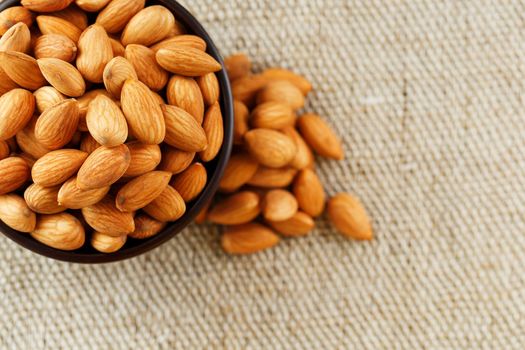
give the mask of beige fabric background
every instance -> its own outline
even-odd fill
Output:
[[[276,249],[253,256],[236,258],[226,256],[219,250],[217,229],[208,226],[192,227],[156,251],[126,262],[103,266],[70,265],[35,256],[0,237],[0,349],[126,349],[289,349],[293,348],[316,349],[522,349],[525,345],[525,96],[525,1],[388,0],[360,1],[338,0],[265,0],[249,1],[185,0],[185,4],[201,19],[225,54],[245,50],[255,58],[257,68],[276,65],[294,68],[309,77],[316,87],[307,107],[325,116],[342,134],[348,158],[342,163],[322,161],[319,167],[329,193],[348,189],[361,197],[374,220],[377,238],[371,245],[342,240],[324,220],[309,238],[285,241]]]

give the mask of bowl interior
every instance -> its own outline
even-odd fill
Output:
[[[0,221],[0,230],[3,234],[22,246],[36,253],[58,260],[81,263],[104,263],[127,259],[144,253],[164,243],[173,237],[189,224],[216,192],[225,167],[228,161],[231,152],[233,136],[233,120],[232,99],[230,85],[225,69],[217,73],[221,90],[220,103],[224,121],[224,142],[220,152],[214,160],[205,164],[208,174],[208,183],[199,197],[187,205],[187,212],[177,221],[170,224],[161,232],[155,236],[145,240],[138,240],[130,239],[122,249],[112,254],[102,254],[91,248],[88,242],[81,249],[71,252],[62,251],[44,245],[33,239],[30,235],[13,230]],[[172,0],[158,0],[156,1],[147,1],[146,6],[154,4],[160,4],[171,10],[179,22],[185,25],[189,33],[197,35],[204,39],[207,44],[207,52],[224,66],[222,58],[211,38],[196,18],[177,2]],[[6,8],[18,5],[19,0],[6,0],[0,3],[0,12]]]

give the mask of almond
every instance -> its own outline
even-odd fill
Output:
[[[27,125],[26,127],[16,134],[16,140],[18,145],[22,151],[37,159],[50,152],[51,151],[44,146],[36,139],[35,134],[35,126],[38,119],[37,117],[33,117]]]
[[[42,34],[58,34],[63,35],[67,37],[75,43],[77,43],[79,39],[82,32],[81,29],[65,19],[53,16],[47,16],[41,15],[36,17],[36,20],[39,28]]]
[[[97,97],[100,95],[105,95],[103,96],[111,97],[110,93],[103,89],[95,89],[97,90],[92,90],[85,93],[82,97],[78,98],[79,108],[79,131],[84,131],[82,132],[88,131],[86,120],[87,113],[89,104]]]
[[[269,81],[266,85],[257,95],[257,103],[260,104],[272,101],[276,102],[280,102],[288,105],[295,110],[299,109],[303,107],[305,103],[305,98],[301,91],[293,84],[287,81]]]
[[[176,20],[175,20],[174,24],[170,31],[170,32],[167,37],[170,38],[175,36],[179,36],[183,35],[187,33],[187,31],[184,25],[180,22]]]
[[[340,193],[331,198],[328,203],[327,211],[330,219],[338,231],[340,231],[345,237],[361,240],[371,240],[373,237],[373,233],[371,224],[365,209],[360,201],[356,198],[346,193]]]
[[[167,86],[166,96],[169,104],[183,109],[194,117],[197,122],[201,125],[204,118],[204,102],[202,94],[198,84],[193,78],[174,75],[171,77]]]
[[[74,149],[61,149],[48,153],[36,161],[32,168],[31,174],[34,183],[46,187],[50,187],[62,184],[75,174],[89,155],[85,152]]]
[[[8,157],[0,161],[0,194],[5,194],[14,191],[23,185],[29,178],[30,174],[30,170],[28,165],[23,158],[15,157]]]
[[[97,12],[103,9],[111,0],[76,0],[76,5],[86,12]]]
[[[248,76],[238,79],[233,82],[231,86],[232,90],[233,98],[243,103],[248,106],[251,106],[255,100],[257,94],[267,83],[267,79],[259,75],[254,75],[252,76]]]
[[[116,199],[116,205],[119,210],[131,212],[142,208],[149,204],[163,192],[168,185],[172,174],[164,171],[152,171],[133,179],[124,185],[118,192]]]
[[[78,97],[84,95],[86,86],[83,78],[79,71],[71,64],[62,60],[54,58],[42,58],[38,60],[38,65],[45,79],[55,88],[64,95],[71,97]]]
[[[0,39],[0,51],[16,51],[26,53],[30,50],[31,46],[31,35],[29,29],[25,23],[19,22],[11,27]]]
[[[21,5],[28,9],[32,11],[39,12],[50,12],[59,11],[69,6],[74,0],[22,0]]]
[[[247,107],[241,102],[237,100],[233,100],[234,120],[233,132],[234,134],[234,144],[242,144],[243,142],[244,134],[249,130],[248,123],[249,112]]]
[[[169,146],[164,146],[162,153],[162,160],[159,166],[159,169],[170,172],[174,174],[178,174],[188,168],[192,162],[195,156],[195,152],[185,152]]]
[[[60,11],[54,12],[49,14],[49,15],[60,18],[69,22],[77,27],[81,30],[87,29],[88,23],[87,14],[75,5],[70,5],[70,6]]]
[[[256,218],[261,211],[260,206],[260,201],[259,197],[256,193],[249,191],[243,191],[232,195],[222,200],[213,206],[208,214],[208,218],[212,223],[227,225],[237,225],[249,222]]]
[[[215,73],[209,73],[197,78],[197,82],[201,91],[204,101],[207,106],[210,106],[218,102],[220,93],[219,84],[218,80]]]
[[[298,201],[300,209],[313,217],[321,215],[324,209],[326,196],[322,184],[320,180],[313,170],[309,169],[304,169],[299,172],[294,181],[293,188],[293,192]]]
[[[156,235],[157,234],[166,227],[166,223],[154,219],[144,214],[140,214],[135,217],[135,231],[129,234],[128,236],[134,239],[146,239]]]
[[[175,23],[175,19],[173,15],[165,6],[155,5],[144,8],[139,12],[128,22],[122,34],[121,41],[124,46],[131,44],[137,44],[149,46],[167,37]]]
[[[125,145],[121,145],[111,148],[101,146],[90,154],[78,172],[77,179],[77,186],[83,190],[100,188],[112,185],[114,183],[123,176],[130,164],[130,153],[128,147]]]
[[[289,164],[294,158],[297,150],[294,141],[289,137],[278,131],[267,129],[254,129],[246,132],[244,139],[246,147],[251,155],[261,164],[268,167],[279,168]]]
[[[214,105],[210,106],[206,112],[203,123],[203,128],[206,134],[207,141],[208,145],[205,150],[199,152],[200,159],[204,162],[208,162],[212,160],[216,157],[220,150],[222,146],[224,137],[223,120],[221,111],[220,106],[217,102]]]
[[[126,177],[133,177],[142,175],[146,173],[154,170],[159,164],[161,160],[161,153],[159,145],[146,145],[141,143],[137,141],[134,141],[126,144],[130,151],[130,164],[127,170],[124,175]]]
[[[303,94],[305,97],[312,89],[312,85],[307,79],[302,76],[290,71],[285,69],[275,68],[271,68],[266,70],[261,74],[266,78],[271,81],[280,81],[284,80],[289,82],[296,86]]]
[[[7,74],[1,66],[0,67],[0,96],[11,90],[15,89],[19,87]]]
[[[163,112],[156,99],[152,94],[148,87],[139,81],[135,80],[127,80],[123,87],[121,97],[122,109],[127,120],[132,135],[145,144],[160,144],[164,139],[166,135],[166,125],[164,119]]]
[[[136,14],[145,7],[145,0],[112,0],[99,14],[96,19],[96,23],[104,27],[108,33],[117,33],[121,31],[135,14]]]
[[[21,158],[26,162],[29,167],[29,168],[31,171],[32,167],[36,161],[36,159],[32,157],[32,156],[27,153],[19,153],[21,154],[17,154],[16,156]]]
[[[91,246],[98,251],[104,253],[113,253],[121,249],[125,244],[127,240],[127,235],[123,235],[115,237],[105,234],[98,232],[94,232],[91,237]]]
[[[80,145],[80,150],[81,150],[89,154],[93,153],[93,152],[101,146],[89,133],[87,133],[83,135]]]
[[[0,14],[0,35],[4,35],[11,27],[20,22],[26,24],[27,28],[31,26],[33,22],[33,14],[29,10],[24,7],[20,6],[15,6],[4,9]]]
[[[156,56],[157,61],[161,67],[175,74],[194,77],[197,76],[201,76],[211,72],[216,72],[222,69],[221,65],[213,57],[202,51],[191,47],[179,45],[180,46],[172,46],[167,49],[161,49],[157,51]]]
[[[207,172],[205,167],[200,163],[194,163],[189,167],[173,179],[170,184],[181,196],[185,202],[189,202],[195,199],[203,190],[206,185],[207,181]]]
[[[116,57],[124,57],[125,55],[125,48],[120,42],[120,41],[111,37],[110,36],[110,41],[112,46],[113,56]]]
[[[79,117],[78,118],[79,112],[78,102],[73,99],[68,99],[46,110],[38,119],[35,126],[35,138],[45,147],[52,150],[58,149],[66,145],[72,138],[77,129]]]
[[[230,81],[234,81],[238,79],[243,78],[248,76],[251,70],[251,61],[247,55],[243,54],[238,54],[227,57],[224,62]]]
[[[125,235],[134,231],[135,227],[132,213],[120,211],[115,205],[115,199],[110,196],[106,196],[105,198],[96,204],[82,208],[82,213],[88,225],[97,231],[102,232],[108,235],[117,237],[123,235]]]
[[[305,114],[297,120],[297,125],[300,132],[309,146],[318,154],[324,157],[340,160],[344,158],[344,151],[340,139],[324,120],[314,114]]]
[[[307,214],[298,210],[291,218],[283,221],[267,221],[270,226],[275,230],[285,236],[290,237],[294,237],[303,236],[307,234],[314,228],[315,224],[313,219]]]
[[[253,223],[243,225],[228,227],[223,234],[221,238],[221,244],[224,251],[230,254],[252,254],[272,247],[278,244],[280,240],[278,236],[270,229],[260,224]]]
[[[232,155],[227,165],[222,178],[220,182],[219,189],[225,192],[234,192],[247,183],[255,174],[259,166],[258,163],[247,154],[245,152]]]
[[[77,177],[72,177],[63,184],[60,189],[58,193],[58,200],[59,204],[69,209],[80,209],[97,203],[105,197],[109,191],[110,187],[108,186],[96,189],[88,190],[80,190],[76,184],[77,182]]]
[[[287,135],[294,140],[297,150],[296,154],[293,160],[291,161],[290,166],[300,170],[306,168],[313,168],[315,159],[313,153],[305,141],[302,137],[296,130],[294,127],[287,127],[282,130],[283,133]]]
[[[168,81],[168,74],[162,67],[157,64],[154,51],[145,46],[134,44],[129,44],[125,50],[125,57],[132,65],[137,73],[138,79],[148,86],[151,90],[158,91],[164,88]]]
[[[155,53],[161,49],[169,49],[172,47],[176,47],[181,46],[190,47],[202,51],[206,51],[207,44],[203,39],[195,35],[177,35],[164,40],[150,47]]]
[[[48,215],[42,215],[38,217],[35,230],[30,235],[36,240],[46,245],[57,249],[69,251],[76,250],[83,246],[85,239],[85,232],[83,226],[79,220],[72,215],[67,213],[58,213],[60,214]]]
[[[166,126],[166,136],[164,142],[183,151],[192,152],[197,152],[206,149],[207,145],[207,141],[205,131],[196,120],[192,116],[182,109],[174,106],[164,105],[162,108],[164,114]]]
[[[289,186],[292,182],[294,178],[297,173],[297,170],[291,167],[275,168],[270,168],[262,166],[259,166],[256,172],[252,177],[247,183],[249,185],[266,188],[283,188]]]
[[[0,160],[7,158],[11,152],[8,143],[5,141],[0,141]]]
[[[275,102],[267,102],[258,105],[252,112],[251,119],[250,118],[251,124],[254,128],[260,128],[275,129],[279,130],[289,126],[293,126],[295,122],[296,118],[295,114],[291,107],[286,104]]]
[[[103,73],[107,63],[110,62],[113,57],[113,52],[110,40],[105,30],[102,26],[95,24],[96,25],[89,26],[81,35],[78,42],[78,56],[76,60],[76,64],[77,68],[86,80],[96,83],[103,83]]]
[[[120,145],[124,143],[128,136],[128,129],[126,119],[117,104],[111,99],[103,95],[98,95],[89,105],[86,120],[89,132],[98,143],[107,147],[112,147]]]
[[[207,219],[207,215],[208,213],[209,207],[211,204],[211,202],[205,205],[197,215],[194,220],[194,221],[196,224],[200,224],[204,223]]]
[[[76,57],[77,52],[77,48],[74,42],[66,36],[57,34],[48,34],[41,36],[36,40],[34,50],[35,57],[38,59],[43,58],[56,58],[68,62],[72,62]]]
[[[23,198],[14,194],[8,194],[4,195],[0,195],[0,220],[4,222],[8,226],[13,229],[22,232],[30,232],[34,230],[36,225],[36,215],[27,205]]]
[[[153,201],[143,209],[149,215],[155,219],[160,221],[165,222],[175,221],[182,217],[186,210],[186,206],[184,200],[176,190],[172,187],[168,185],[164,191]]]
[[[0,59],[2,68],[12,81],[19,85],[30,90],[35,90],[41,87],[45,84],[45,80],[40,70],[36,60],[32,57],[20,52],[9,51],[5,52],[0,52]]]
[[[8,92],[0,97],[0,140],[6,140],[14,136],[28,124],[35,110],[35,98],[29,91],[22,89],[15,89]]]
[[[24,198],[26,202],[30,209],[37,213],[42,214],[54,214],[62,212],[66,210],[66,208],[59,205],[57,197],[60,186],[52,187],[44,187],[37,184],[33,184],[28,187],[24,193]]]
[[[67,98],[53,87],[49,86],[45,86],[40,88],[33,93],[34,97],[35,97],[36,107],[39,113],[41,113],[63,101]]]
[[[298,208],[298,203],[295,197],[289,192],[285,190],[279,189],[275,189],[267,192],[262,203],[262,213],[265,219],[271,221],[280,221],[287,220],[294,216],[297,212]]]

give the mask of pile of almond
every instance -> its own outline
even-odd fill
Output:
[[[207,173],[204,164],[215,158],[223,144],[223,119],[218,101],[220,92],[216,73],[222,66],[206,52],[206,43],[202,38],[188,34],[167,8],[158,5],[145,7],[145,0],[22,0],[20,5],[0,12],[0,219],[13,229],[27,233],[44,244],[63,250],[77,250],[88,240],[95,249],[107,253],[119,250],[128,238],[141,239],[156,235],[168,222],[177,221],[185,212],[187,203],[193,201],[207,185]]]
[[[297,118],[297,112],[305,105],[305,98],[312,89],[310,82],[303,77],[285,69],[269,69],[259,74],[251,74],[251,60],[245,55],[240,54],[226,58],[225,63],[232,85],[234,100],[234,150],[220,185],[220,193],[211,206],[200,213],[197,222],[208,221],[225,226],[221,241],[224,251],[233,254],[249,254],[275,246],[280,240],[279,234],[286,237],[304,236],[314,228],[314,219],[323,214],[326,205],[329,217],[336,228],[347,237],[362,240],[371,240],[373,235],[370,221],[364,208],[358,199],[346,193],[336,194],[326,202],[325,190],[315,171],[315,154],[331,159],[340,160],[344,158],[343,149],[340,139],[320,116],[313,114],[303,114]]]

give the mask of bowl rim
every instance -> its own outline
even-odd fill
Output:
[[[197,199],[192,202],[191,206],[179,220],[169,224],[158,234],[148,239],[139,241],[137,245],[108,254],[96,252],[88,253],[80,253],[76,251],[63,251],[45,245],[35,240],[27,233],[22,233],[12,229],[0,221],[0,231],[5,236],[21,246],[33,252],[46,257],[65,262],[87,264],[97,264],[115,262],[132,258],[152,250],[165,243],[177,235],[190,224],[203,207],[212,199],[217,190],[231,153],[233,141],[233,101],[230,83],[222,57],[211,37],[197,19],[184,7],[175,0],[155,0],[152,4],[160,4],[166,7],[175,15],[176,19],[185,25],[191,33],[197,35],[205,40],[207,44],[207,52],[220,63],[223,69],[216,73],[221,90],[220,101],[223,116],[224,136],[222,148],[215,160],[209,163],[216,163],[215,168],[204,189]],[[18,0],[6,0],[0,3],[0,12],[9,7],[20,5]]]

